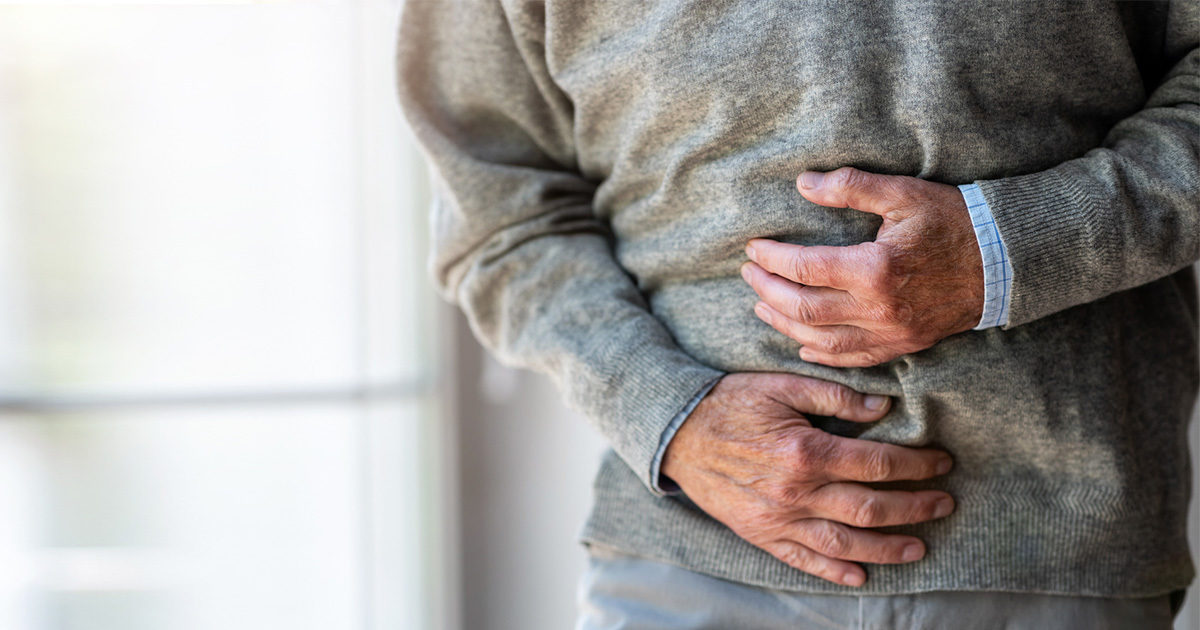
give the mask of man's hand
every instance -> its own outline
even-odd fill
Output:
[[[881,396],[865,396],[838,384],[794,375],[770,373],[743,373],[724,376],[687,418],[667,447],[661,472],[675,482],[695,504],[743,538],[795,568],[839,584],[861,586],[866,572],[854,562],[887,563],[911,562],[924,557],[925,545],[917,538],[859,529],[916,523],[946,516],[955,508],[951,495],[937,491],[878,491],[857,483],[924,479],[946,473],[953,463],[947,453],[931,449],[916,449],[836,436],[810,426],[801,413],[827,415],[858,422],[876,421],[888,412],[889,398]]]
[[[803,360],[838,367],[867,367],[930,347],[947,336],[974,328],[982,314],[984,293],[982,261],[971,220],[958,188],[912,177],[880,175],[846,167],[824,174],[806,171],[796,180],[799,191],[807,199],[823,206],[846,207],[879,215],[884,219],[875,241],[844,247],[790,245],[766,239],[750,240],[746,250],[751,262],[744,265],[741,273],[762,300],[754,309],[759,318],[802,345],[800,356]]]

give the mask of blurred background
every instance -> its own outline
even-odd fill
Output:
[[[458,315],[435,300],[424,273],[428,175],[399,115],[391,77],[398,0],[159,2],[150,3],[48,2],[0,5],[0,630],[338,630],[519,628],[533,630],[572,627],[576,580],[585,562],[575,537],[585,515],[601,443],[582,419],[564,409],[546,380],[498,366],[474,343]],[[1176,627],[1197,630],[1194,600]]]

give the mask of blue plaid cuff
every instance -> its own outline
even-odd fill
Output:
[[[975,330],[980,330],[1007,324],[1012,291],[1013,271],[1004,243],[1001,239],[992,214],[978,186],[974,184],[958,185],[962,194],[972,221],[983,262],[984,290],[984,307],[982,316]]]

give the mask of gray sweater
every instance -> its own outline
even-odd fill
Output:
[[[599,473],[584,539],[740,582],[811,592],[851,591],[795,570],[737,537],[683,497],[652,492],[651,465],[668,423],[703,386],[727,371],[781,371],[813,376],[897,398],[891,414],[865,429],[814,417],[827,430],[906,445],[936,445],[954,454],[957,467],[945,478],[902,486],[942,488],[957,497],[958,511],[940,522],[897,528],[927,541],[928,556],[913,565],[868,565],[868,582],[857,593],[884,594],[946,589],[1141,596],[1183,588],[1193,576],[1185,535],[1189,480],[1185,434],[1198,383],[1196,288],[1188,265],[1200,257],[1200,68],[1198,2],[917,1],[901,2],[718,0],[407,0],[399,38],[398,74],[402,107],[436,174],[432,271],[445,296],[461,306],[479,338],[504,361],[547,372],[612,445]],[[802,362],[794,343],[753,316],[754,294],[737,274],[748,239],[766,237],[802,244],[850,244],[874,238],[877,216],[814,205],[796,194],[793,180],[800,171],[848,166],[954,184],[977,182],[993,213],[1015,271],[1008,326],[953,335],[927,350],[869,369],[838,369]]]

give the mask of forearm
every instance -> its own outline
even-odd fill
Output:
[[[1037,173],[976,182],[991,209],[1011,260],[1014,275],[1009,327],[1161,278],[1200,260],[1200,53],[1194,47],[1176,64],[1142,110],[1118,123],[1105,138],[1103,145],[1078,158]]]
[[[430,266],[440,291],[464,310],[476,336],[504,362],[546,372],[558,383],[568,402],[587,416],[651,489],[651,471],[665,428],[698,390],[722,374],[695,361],[676,346],[669,332],[649,311],[638,287],[613,256],[610,227],[591,210],[596,186],[578,172],[570,101],[549,76],[536,19],[500,3],[482,0],[414,0],[404,6],[398,52],[399,94],[406,118],[431,163],[437,185],[433,213],[434,235]]]
[[[572,407],[582,412],[654,493],[659,491],[657,472],[666,430],[691,401],[723,373],[700,364],[677,347],[667,330],[650,313],[632,281],[614,264],[605,239],[587,234],[561,234],[533,239],[502,255],[473,263],[456,294],[478,337],[503,361],[549,374]]]

